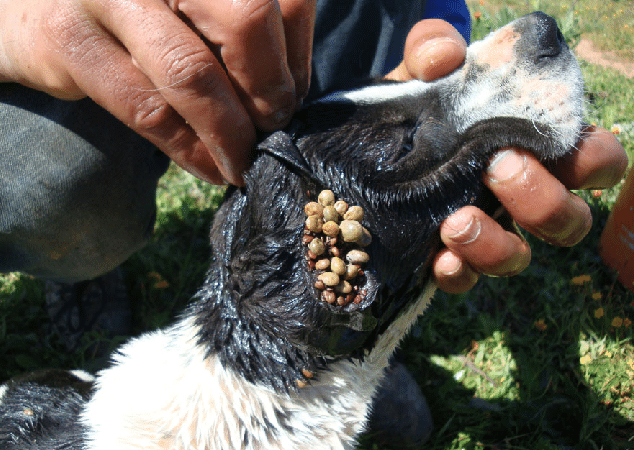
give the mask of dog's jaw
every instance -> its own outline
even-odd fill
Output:
[[[450,75],[432,82],[413,80],[403,85],[378,85],[348,92],[338,92],[323,98],[318,102],[333,104],[349,101],[357,105],[374,106],[405,97],[422,99],[431,90],[438,92],[443,115],[458,133],[462,133],[478,122],[492,118],[503,117],[523,118],[539,126],[548,123],[549,138],[552,142],[551,154],[540,156],[544,158],[555,158],[569,151],[577,143],[585,109],[583,99],[584,87],[581,71],[554,21],[543,13],[535,13],[519,19],[492,33],[481,41],[475,42],[468,47],[464,64]]]

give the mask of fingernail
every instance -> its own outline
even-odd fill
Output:
[[[564,209],[570,212],[555,216],[544,225],[534,230],[533,234],[545,241],[551,244],[562,247],[570,247],[577,244],[585,237],[592,227],[592,216],[588,206],[583,199],[574,194],[570,194],[568,202],[570,204]]]
[[[463,266],[462,261],[451,252],[446,252],[438,258],[436,263],[439,273],[445,276],[450,277],[455,275],[459,273],[463,270]]]
[[[273,114],[272,118],[276,125],[285,125],[290,118],[291,114],[292,116],[293,110],[291,109],[286,108],[277,111]]]
[[[487,169],[487,174],[490,180],[494,182],[502,182],[513,178],[522,172],[526,165],[526,157],[512,149],[508,149],[497,153],[490,163]]]
[[[454,232],[447,236],[454,242],[462,244],[469,244],[475,241],[481,233],[482,229],[482,225],[480,221],[477,217],[471,217],[470,221],[465,224],[461,217],[450,216],[446,221],[446,226]]]

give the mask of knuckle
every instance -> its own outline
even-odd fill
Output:
[[[129,126],[138,132],[144,135],[154,135],[159,131],[167,129],[167,124],[173,121],[175,112],[171,106],[158,95],[153,95],[136,102],[131,102],[132,108],[128,115],[130,121]]]
[[[66,9],[61,8],[59,9],[54,9],[41,21],[41,31],[43,36],[50,40],[55,41],[60,45],[67,45],[73,43],[76,34],[75,30],[82,23],[66,11]]]
[[[239,28],[248,29],[252,26],[254,22],[260,22],[275,14],[281,14],[277,0],[250,0],[245,2],[236,2],[240,4],[236,8],[236,16],[242,20],[233,21],[234,27]]]
[[[41,22],[39,31],[45,40],[43,45],[53,45],[60,49],[62,54],[72,57],[78,57],[99,43],[104,37],[100,29],[96,27],[92,19],[81,11],[76,11],[65,8],[51,8],[48,15]]]
[[[536,200],[542,199],[538,207],[532,208],[532,217],[527,218],[531,226],[541,228],[552,223],[557,223],[557,226],[563,225],[562,219],[569,218],[571,213],[570,202],[570,194],[567,190],[561,189],[551,189],[547,192],[544,192],[544,196],[539,196]]]
[[[196,93],[213,89],[213,82],[214,78],[211,72],[214,65],[211,53],[206,48],[200,48],[200,45],[190,45],[184,42],[176,46],[172,46],[162,57],[164,72],[161,88],[173,90],[188,91],[192,91]]]

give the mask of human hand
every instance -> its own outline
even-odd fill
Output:
[[[612,186],[620,180],[627,166],[627,156],[613,134],[603,129],[587,128],[575,151],[558,162],[551,175],[529,152],[515,149],[503,149],[493,157],[483,180],[517,223],[529,232],[554,245],[571,246],[579,242],[588,232],[592,223],[591,213],[585,202],[568,189],[604,188]],[[521,272],[530,263],[530,247],[521,236],[508,231],[478,208],[469,206],[460,209],[441,224],[440,234],[445,247],[437,255],[433,267],[436,284],[442,290],[452,293],[465,292],[474,286],[480,274],[508,276]],[[387,78],[399,80],[418,78],[428,81],[450,73],[463,62],[466,45],[456,30],[445,22],[426,20],[416,25],[409,34],[405,50],[404,61]]]
[[[0,3],[0,82],[16,82],[48,93],[62,99],[78,99],[89,96],[123,122],[155,144],[180,166],[202,179],[215,183],[229,182],[242,185],[241,172],[249,165],[249,153],[255,141],[255,127],[268,131],[282,127],[288,122],[298,103],[308,93],[316,0],[213,0],[132,0],[124,2],[113,0],[62,0],[55,2],[35,0],[10,0]]]

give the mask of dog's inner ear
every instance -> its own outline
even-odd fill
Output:
[[[387,171],[400,172],[399,177],[408,180],[420,178],[437,168],[452,157],[457,149],[458,136],[456,130],[445,121],[428,114],[423,114],[412,128],[405,126],[406,134],[402,140],[400,153],[395,152],[393,160]]]
[[[297,171],[304,176],[311,178],[314,176],[308,164],[300,152],[288,131],[278,131],[271,134],[257,145],[257,150],[271,155]]]

